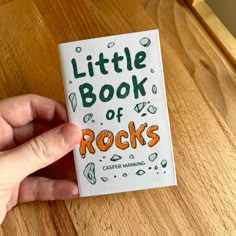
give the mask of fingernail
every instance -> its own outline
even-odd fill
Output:
[[[79,191],[78,187],[74,187],[76,188],[73,188],[71,192],[72,194],[73,195],[78,196],[79,195]]]
[[[60,129],[60,134],[63,136],[64,140],[64,144],[69,147],[70,146],[74,145],[79,143],[81,138],[81,132],[80,128],[77,125],[69,123],[65,125]]]

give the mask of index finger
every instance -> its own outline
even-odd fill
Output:
[[[27,124],[35,119],[39,119],[49,121],[54,121],[59,124],[67,122],[67,115],[65,107],[61,104],[51,99],[36,95],[30,94],[28,95],[24,95],[10,98],[0,101],[0,117],[10,125],[13,127],[19,127]]]

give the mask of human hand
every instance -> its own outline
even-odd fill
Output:
[[[68,199],[78,196],[78,187],[76,183],[70,180],[58,180],[42,177],[28,176],[36,171],[45,167],[60,159],[68,153],[79,143],[81,136],[81,130],[76,124],[67,123],[67,116],[65,108],[60,104],[50,99],[34,95],[24,95],[0,101],[0,224],[1,224],[7,212],[18,203],[39,200],[47,200]]]

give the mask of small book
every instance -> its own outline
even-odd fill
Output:
[[[80,125],[82,129],[82,139],[80,145],[74,149],[74,156],[80,196],[89,196],[131,191],[176,185],[176,180],[174,160],[170,130],[160,47],[159,33],[157,29],[148,31],[111,36],[59,44],[59,49],[69,121]]]

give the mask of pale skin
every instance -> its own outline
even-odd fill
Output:
[[[40,200],[40,201],[69,199],[77,197],[79,192],[77,184],[75,180],[75,173],[72,154],[67,155],[70,151],[78,145],[81,138],[81,132],[80,127],[67,121],[67,115],[65,107],[59,103],[53,100],[35,95],[24,95],[0,101],[0,224],[2,223],[8,211],[18,204],[31,201]]]

